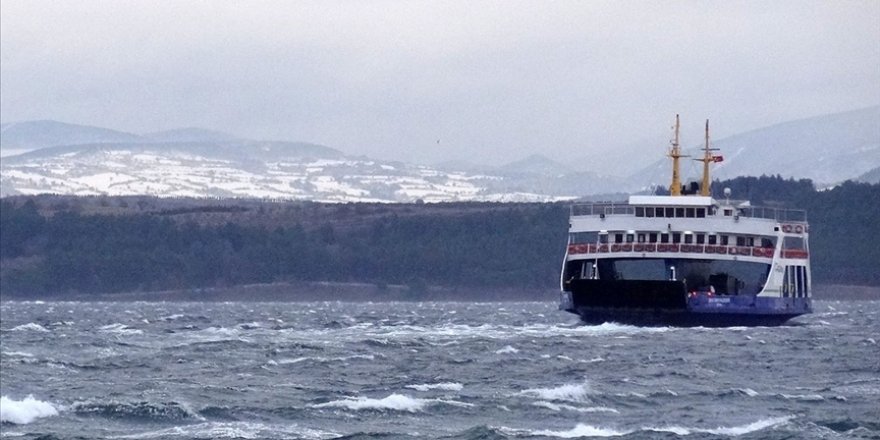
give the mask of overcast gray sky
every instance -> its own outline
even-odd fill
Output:
[[[783,121],[880,104],[880,1],[681,1],[565,2],[399,1],[379,2],[59,1],[3,0],[0,4],[0,118],[5,122],[47,118],[143,133],[193,125],[257,138],[312,141],[354,154],[421,162],[461,159],[483,162],[506,162],[537,152],[558,160],[606,152],[612,148],[654,138],[662,149],[675,113],[682,113],[686,143],[699,143],[703,119],[711,118],[715,138]]]

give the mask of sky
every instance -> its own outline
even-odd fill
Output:
[[[711,119],[714,139],[786,121],[880,104],[880,0],[853,1],[528,1],[85,1],[3,0],[0,4],[0,118],[4,123],[44,118],[142,133],[195,125],[257,139],[307,141],[334,147],[350,154],[425,163],[460,160],[484,164],[503,163],[539,153],[562,163],[621,153],[662,156],[676,112],[681,114],[683,145],[700,144],[704,119]]]

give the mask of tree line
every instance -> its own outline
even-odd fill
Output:
[[[370,282],[380,285],[499,287],[553,288],[557,283],[565,246],[569,211],[567,204],[497,204],[393,205],[380,210],[340,206],[319,223],[296,223],[273,227],[237,220],[231,208],[228,220],[219,224],[177,220],[168,211],[86,216],[74,208],[78,199],[70,199],[71,208],[48,214],[33,200],[0,200],[0,290],[6,295],[130,292],[292,281]],[[880,215],[880,185],[847,182],[832,189],[817,191],[809,181],[766,177],[740,178],[714,183],[717,190],[729,187],[736,198],[752,200],[754,204],[766,203],[802,207],[809,212],[814,283],[835,283],[880,285],[880,235],[875,224]],[[178,207],[179,213],[198,211]],[[359,210],[372,215],[357,217]]]

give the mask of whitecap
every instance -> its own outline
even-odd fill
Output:
[[[661,428],[646,428],[645,431],[664,432],[670,432],[679,435],[689,435],[693,433],[704,433],[716,435],[731,436],[737,436],[747,434],[781,424],[791,420],[794,416],[788,416],[784,417],[779,417],[764,419],[745,425],[730,427],[720,427],[707,429],[703,428],[691,428],[674,426]]]
[[[443,382],[445,383],[425,384],[407,385],[406,388],[414,389],[418,391],[440,390],[451,391],[459,391],[463,389],[463,385],[459,383]]]
[[[15,327],[10,330],[12,331],[29,331],[50,332],[46,328],[39,324],[31,322],[32,323],[23,324]]]
[[[133,334],[143,334],[142,330],[137,329],[133,329],[123,324],[119,323],[115,323],[106,325],[99,328],[99,331],[110,333],[122,334],[126,335]]]
[[[355,410],[362,410],[366,409],[379,410],[388,410],[412,412],[420,412],[427,406],[434,404],[444,404],[463,407],[472,407],[472,404],[450,400],[436,399],[419,399],[395,393],[381,399],[376,399],[364,397],[348,397],[342,400],[332,401],[311,406],[315,408],[337,407]]]
[[[530,433],[531,435],[564,438],[597,437],[607,437],[622,436],[628,434],[627,432],[604,428],[600,428],[584,424],[578,424],[573,429],[566,431],[558,431],[546,430],[534,431]]]
[[[603,412],[614,413],[619,413],[619,411],[613,408],[605,407],[580,407],[572,405],[555,403],[546,401],[533,402],[532,406],[540,407],[559,412],[564,410],[585,413]]]
[[[32,358],[35,356],[32,354],[27,352],[23,352],[15,351],[9,352],[3,351],[2,354],[3,355],[11,357],[17,357]]]
[[[165,316],[158,318],[158,320],[163,321],[170,321],[180,319],[184,317],[186,315],[180,314],[174,314],[166,316]]]
[[[370,360],[375,360],[375,355],[370,354],[368,355],[356,355],[336,357],[313,357],[309,356],[305,357],[279,359],[276,363],[281,365],[290,364],[295,364],[307,361],[312,361],[321,363],[338,362],[343,362],[355,359]]]
[[[6,422],[16,424],[27,424],[38,418],[54,416],[58,414],[58,410],[50,403],[34,399],[31,394],[21,401],[12,400],[5,396],[0,396],[0,422]]]
[[[726,436],[738,436],[758,431],[781,424],[791,420],[792,416],[763,419],[744,425],[731,427],[699,428],[675,426],[655,427],[646,427],[638,429],[622,431],[608,428],[604,428],[583,424],[578,424],[572,430],[562,431],[543,430],[539,431],[529,431],[528,435],[564,438],[597,437],[611,437],[624,436],[639,432],[667,432],[681,436],[685,436],[697,433],[702,433]],[[516,433],[519,431],[503,428],[507,431]]]
[[[207,422],[190,425],[172,427],[159,430],[121,436],[116,438],[128,439],[175,438],[219,438],[252,439],[266,438],[270,436],[274,437],[278,434],[282,434],[286,437],[318,440],[339,437],[341,434],[296,426],[274,425],[243,421],[234,422]]]
[[[514,354],[519,352],[519,350],[509,345],[506,346],[500,349],[495,352],[497,354]]]
[[[584,401],[591,390],[585,382],[580,384],[567,384],[552,388],[537,388],[522,390],[519,394],[551,401]]]
[[[741,393],[742,393],[750,397],[754,397],[758,395],[759,393],[754,390],[750,388],[738,388],[734,390]]]
[[[825,400],[824,397],[818,394],[796,394],[792,395],[786,394],[779,394],[779,396],[783,398],[788,400],[811,401],[820,401]]]

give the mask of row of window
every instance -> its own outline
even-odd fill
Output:
[[[706,217],[707,209],[703,207],[635,207],[635,217],[655,217],[678,218],[702,218]],[[710,215],[714,215],[715,208],[711,207]]]
[[[593,232],[571,233],[570,244],[591,243],[605,244],[610,243],[672,243],[720,245],[725,246],[729,245],[771,248],[775,247],[775,239],[771,237],[744,236],[720,234],[669,232],[641,232],[637,233],[623,232],[610,232],[606,234],[600,234]]]

